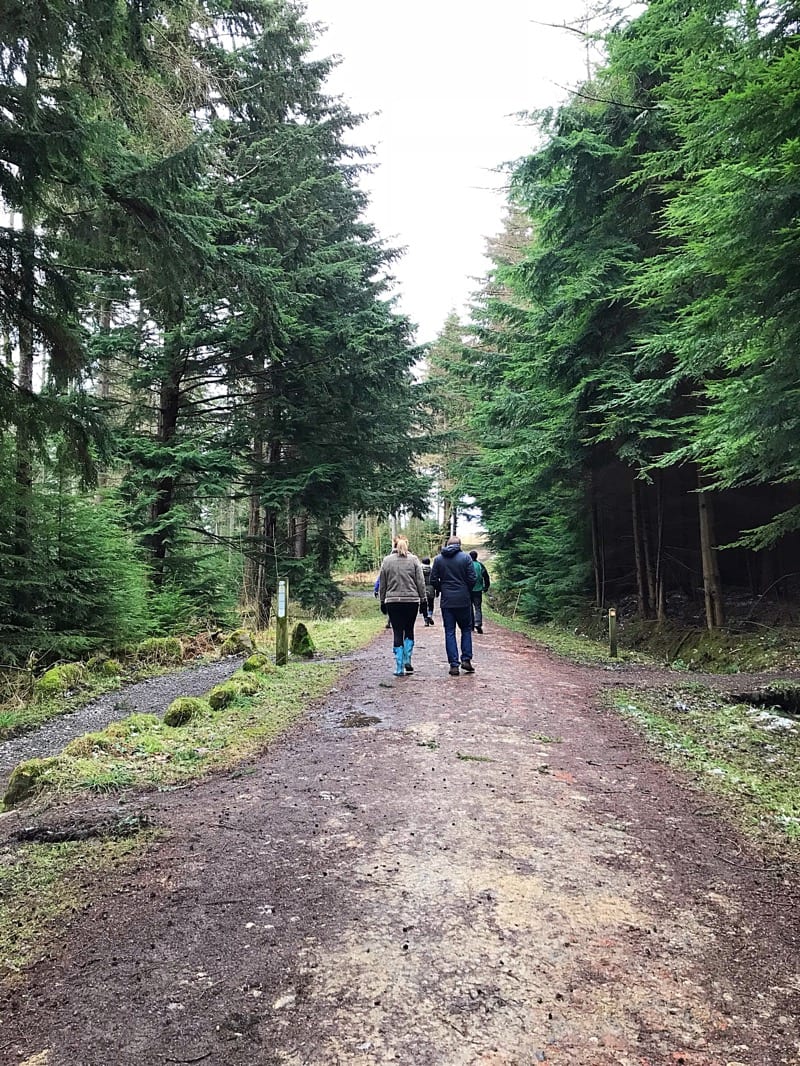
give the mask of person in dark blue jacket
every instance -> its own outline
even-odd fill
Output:
[[[472,661],[472,606],[471,593],[477,579],[474,565],[469,555],[461,550],[460,538],[452,535],[434,560],[431,573],[431,584],[440,597],[440,608],[445,634],[445,646],[452,676],[459,676],[460,669],[467,673],[475,673]],[[460,663],[459,658],[459,648],[456,638],[456,625],[460,631]]]

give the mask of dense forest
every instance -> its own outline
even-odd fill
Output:
[[[466,324],[451,318],[430,353],[431,375],[450,391],[464,447],[449,463],[454,495],[475,496],[514,601],[532,619],[553,618],[594,598],[597,608],[626,600],[642,619],[699,618],[711,629],[770,605],[774,616],[790,617],[800,586],[800,55],[800,5],[790,0],[652,0],[640,13],[606,29],[603,65],[560,108],[530,116],[540,132],[537,148],[512,169],[506,231],[489,246],[493,268]]]
[[[488,243],[492,269],[465,323],[452,314],[426,356],[428,381],[420,382],[412,325],[392,307],[392,250],[367,222],[360,177],[372,161],[357,139],[359,117],[324,87],[332,63],[314,50],[319,31],[292,0],[47,0],[2,6],[0,25],[0,662],[82,655],[97,647],[244,617],[265,626],[279,574],[303,603],[325,611],[340,595],[330,575],[338,559],[359,542],[373,564],[387,544],[379,515],[429,513],[431,479],[445,500],[442,530],[454,528],[465,497],[479,508],[507,591],[519,610],[534,620],[627,600],[642,619],[701,617],[710,629],[768,607],[785,620],[800,597],[800,282],[800,5],[790,0],[653,0],[625,15],[604,4],[603,61],[561,107],[528,116],[536,149],[512,167],[505,231]],[[440,530],[426,523],[425,549],[434,549]]]
[[[415,469],[417,424],[411,324],[394,311],[389,293],[394,255],[364,219],[365,200],[358,178],[370,159],[354,140],[360,118],[323,88],[332,61],[315,58],[316,28],[305,23],[301,6],[282,0],[44,0],[1,5],[0,25],[0,662],[79,655],[98,646],[225,620],[242,607],[252,624],[266,625],[279,573],[304,603],[324,609],[340,595],[329,574],[346,541],[341,522],[349,512],[376,514],[425,507],[426,482]]]

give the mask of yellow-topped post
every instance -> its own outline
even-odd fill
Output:
[[[616,658],[618,654],[618,643],[617,614],[616,609],[610,608],[608,612],[609,639],[610,657]]]

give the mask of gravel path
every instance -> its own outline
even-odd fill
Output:
[[[10,774],[19,762],[32,758],[51,756],[58,752],[71,740],[86,733],[100,730],[112,722],[134,713],[163,714],[173,699],[182,696],[201,696],[214,686],[230,677],[241,664],[241,657],[228,657],[212,663],[193,667],[126,686],[119,691],[108,693],[76,710],[52,720],[39,729],[0,743],[0,790],[4,786]]]

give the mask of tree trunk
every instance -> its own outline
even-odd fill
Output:
[[[18,317],[18,340],[19,362],[17,376],[17,384],[20,394],[18,406],[21,416],[16,426],[15,443],[14,553],[18,574],[14,597],[16,608],[24,613],[30,605],[27,562],[31,553],[31,519],[33,487],[33,440],[30,425],[32,414],[35,352],[34,331],[31,319],[23,313]],[[34,270],[35,238],[31,219],[24,213],[22,223],[21,252],[21,279],[20,300],[24,308],[32,314],[35,300],[35,281]]]
[[[656,600],[656,616],[660,627],[666,620],[665,586],[663,560],[663,532],[664,526],[663,503],[663,488],[661,478],[656,474],[656,502],[657,524],[655,574]]]
[[[644,565],[644,552],[642,544],[642,535],[638,483],[634,477],[631,482],[631,514],[637,594],[637,605],[639,616],[643,618],[649,617],[649,606]]]
[[[707,627],[711,631],[724,624],[724,611],[716,547],[714,547],[714,521],[712,500],[705,488],[702,474],[698,472],[698,495],[699,525],[705,608]]]
[[[605,586],[604,563],[604,549],[599,508],[593,477],[590,477],[589,489],[590,493],[591,531],[593,571],[595,587],[595,605],[601,610],[604,606],[604,590]]]
[[[165,338],[165,349],[167,368],[160,386],[157,433],[156,438],[159,444],[167,447],[175,437],[180,410],[183,367],[180,337]],[[165,576],[165,564],[171,532],[166,528],[165,521],[174,504],[176,481],[174,475],[164,475],[155,480],[155,497],[150,509],[150,522],[155,527],[146,539],[153,565],[154,581],[158,588],[163,584]]]
[[[449,536],[452,526],[452,519],[451,502],[449,498],[445,496],[442,500],[442,532],[445,536]]]
[[[304,559],[307,555],[308,525],[308,513],[304,511],[299,514],[293,516],[292,520],[291,537],[292,541],[294,558],[299,559]]]

